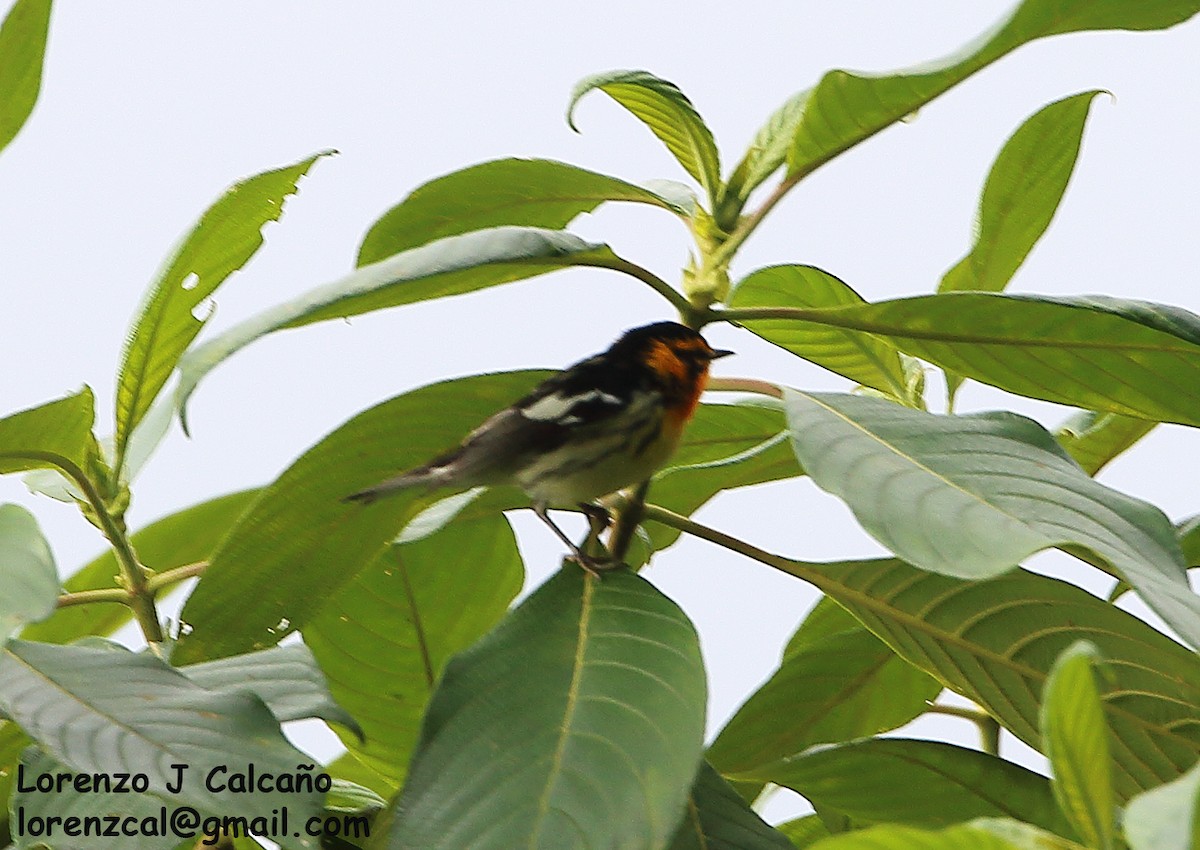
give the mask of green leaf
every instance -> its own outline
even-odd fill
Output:
[[[816,485],[844,499],[866,531],[897,555],[924,569],[965,578],[987,578],[1012,568],[1033,553],[1052,547],[1082,547],[1097,555],[1137,590],[1147,604],[1193,645],[1200,646],[1200,598],[1191,591],[1171,524],[1157,508],[1105,487],[1086,475],[1037,422],[1005,411],[954,417],[933,415],[876,399],[840,394],[808,394],[786,389],[785,399],[796,455]]]
[[[208,811],[253,817],[287,804],[299,818],[320,811],[320,794],[262,791],[250,794],[208,789],[208,775],[223,781],[235,773],[246,773],[251,762],[257,772],[294,775],[307,757],[288,743],[273,716],[259,699],[243,691],[211,691],[199,686],[155,656],[77,646],[59,646],[13,640],[0,657],[3,687],[0,691],[0,705],[53,756],[80,773],[142,772],[147,775],[150,791]],[[178,795],[167,787],[179,777],[173,764],[188,764]],[[315,842],[295,840],[296,846],[315,846]]]
[[[1086,850],[1082,845],[1027,824],[1007,819],[982,818],[935,832],[906,826],[881,825],[858,831],[835,836],[812,845],[813,850]]]
[[[1094,476],[1110,462],[1131,447],[1152,430],[1158,424],[1152,421],[1114,414],[1091,411],[1080,411],[1061,425],[1054,436],[1067,452],[1089,475]]]
[[[1088,409],[1110,411],[1147,419],[1200,426],[1200,318],[1179,308],[1102,296],[1059,298],[966,292],[951,292],[833,309],[788,311],[790,321],[817,323],[884,336],[901,350],[951,371],[1018,394]]]
[[[1052,775],[1051,787],[1061,810],[1087,845],[1098,850],[1108,850],[1114,846],[1114,799],[1107,724],[1092,667],[1102,659],[1096,646],[1082,639],[1069,646],[1057,659],[1046,682],[1040,712],[1040,728]]]
[[[262,228],[266,223],[280,219],[285,199],[297,191],[297,183],[319,158],[329,153],[325,151],[283,168],[271,170],[234,184],[209,207],[170,256],[149,289],[128,334],[117,379],[116,404],[115,458],[123,460],[130,434],[145,415],[191,342],[207,321],[207,312],[199,315],[202,305],[231,274],[244,266],[263,244]]]
[[[897,350],[887,342],[870,334],[813,323],[791,320],[768,319],[743,323],[749,330],[772,343],[833,372],[901,399],[907,398],[905,373]],[[796,265],[778,265],[757,270],[738,283],[729,300],[731,307],[827,308],[860,305],[865,303],[857,293],[838,278],[812,266]]]
[[[1003,147],[990,172],[981,197],[975,244],[966,256],[947,272],[938,286],[938,292],[969,290],[996,292],[1003,290],[1051,222],[1073,173],[1090,107],[1099,90],[1091,90],[1051,103],[1026,120]]]
[[[730,205],[730,217],[735,216],[753,191],[776,172],[786,161],[788,149],[799,126],[804,117],[811,91],[807,90],[791,96],[767,121],[755,136],[746,152],[729,179],[722,205]]]
[[[244,691],[260,698],[279,723],[310,718],[319,718],[327,722],[340,724],[362,738],[363,730],[351,715],[336,702],[313,652],[304,644],[292,644],[179,668],[190,680],[209,690]]]
[[[667,850],[790,850],[793,846],[788,839],[762,820],[709,763],[702,762],[685,811],[684,818]]]
[[[895,559],[823,564],[780,563],[780,567],[808,581],[844,606],[905,659],[939,679],[945,686],[978,704],[1020,739],[1037,749],[1042,746],[1038,723],[1039,698],[1058,654],[1083,634],[1097,646],[1109,661],[1114,680],[1101,683],[1104,712],[1111,731],[1115,789],[1122,800],[1176,777],[1200,757],[1200,730],[1194,706],[1200,705],[1200,658],[1133,616],[1065,582],[1018,570],[987,581],[971,582],[923,572]]]
[[[375,560],[400,529],[434,497],[409,490],[367,506],[345,502],[346,496],[429,459],[452,446],[495,411],[510,404],[547,376],[546,372],[515,372],[465,378],[431,385],[393,398],[356,416],[312,447],[263,492],[214,552],[207,570],[181,612],[181,621],[190,625],[192,633],[182,635],[172,657],[176,663],[187,663],[264,648],[308,623],[338,591]]]
[[[756,778],[794,789],[818,808],[836,810],[857,823],[872,824],[889,822],[931,828],[948,826],[971,818],[989,816],[1007,816],[1058,832],[1068,827],[1055,805],[1049,782],[1044,776],[986,753],[935,741],[878,738],[813,749],[750,772]]]
[[[450,662],[430,705],[421,738],[386,846],[391,850],[553,848],[617,847],[647,850],[662,847],[676,831],[701,758],[706,684],[696,634],[681,610],[642,579],[623,570],[596,580],[569,566],[543,585],[482,641]]]
[[[19,412],[0,420],[0,474],[43,468],[59,468],[73,477],[83,477],[89,466],[89,457],[94,445],[91,429],[94,417],[94,399],[90,388],[84,387],[80,392],[46,404]]]
[[[590,243],[566,232],[528,227],[504,226],[447,237],[364,267],[335,282],[317,288],[248,319],[183,356],[177,398],[183,422],[187,400],[201,379],[215,366],[240,349],[270,332],[339,317],[348,317],[384,308],[470,292],[535,276],[571,266],[621,264],[620,260],[604,245]]]
[[[240,515],[258,494],[258,490],[248,490],[219,497],[190,507],[156,521],[131,535],[131,542],[142,563],[158,572],[206,560]],[[52,643],[65,643],[87,635],[108,635],[131,619],[129,607],[114,604],[60,607],[48,620],[26,626],[21,635],[24,639]],[[115,587],[120,568],[111,550],[107,550],[66,580],[64,589],[69,592]]]
[[[46,619],[55,609],[60,584],[51,550],[34,516],[21,506],[3,503],[0,507],[0,587],[5,588],[0,598],[0,646],[21,624]]]
[[[1138,3],[1086,0],[1024,0],[1000,23],[954,55],[904,72],[861,74],[840,70],[827,72],[810,95],[807,107],[794,135],[788,155],[788,173],[791,178],[803,176],[853,146],[912,113],[945,91],[1023,44],[1052,35],[1079,31],[1114,29],[1139,30],[1163,29],[1184,21],[1200,11],[1200,4],[1192,0],[1148,0]]]
[[[806,619],[790,642],[780,665],[771,678],[742,705],[718,735],[708,751],[708,760],[725,775],[750,773],[815,744],[851,740],[896,728],[922,715],[942,685],[901,658],[840,607],[826,598],[816,607],[812,624]]]
[[[18,133],[33,109],[39,94],[51,6],[50,0],[19,0],[12,7],[0,28],[0,150],[4,149]]]
[[[450,656],[467,648],[500,620],[523,583],[523,566],[512,531],[503,515],[453,521],[440,531],[419,541],[391,546],[332,597],[304,630],[304,638],[321,664],[335,698],[361,721],[366,741],[342,738],[353,757],[372,772],[372,787],[391,793],[401,786],[420,728],[420,723],[437,680]]]
[[[1188,771],[1173,781],[1135,797],[1125,810],[1124,823],[1125,835],[1132,850],[1190,850],[1200,845],[1200,761]]]
[[[777,831],[785,835],[796,850],[806,850],[822,838],[832,835],[825,826],[818,815],[813,814],[801,817],[776,826]]]
[[[1184,555],[1185,562],[1189,568],[1200,566],[1200,514],[1179,524],[1176,530],[1177,537]]]
[[[357,266],[369,265],[395,254],[446,237],[504,225],[561,229],[580,214],[590,212],[606,201],[623,201],[650,204],[686,216],[686,210],[653,191],[619,179],[553,160],[512,158],[486,162],[442,176],[419,187],[370,226],[358,251]]]
[[[567,120],[570,127],[578,131],[573,119],[573,113],[580,99],[593,89],[602,91],[644,123],[666,146],[685,171],[702,186],[715,208],[721,188],[719,155],[711,132],[691,102],[677,86],[648,72],[639,70],[617,70],[589,76],[577,83],[571,95],[567,110]]]

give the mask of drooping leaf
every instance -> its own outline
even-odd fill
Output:
[[[183,419],[187,401],[199,381],[214,367],[240,349],[271,332],[340,317],[348,317],[403,304],[461,294],[535,276],[571,266],[621,264],[620,260],[604,245],[590,243],[566,232],[530,227],[504,226],[444,238],[368,265],[336,281],[314,289],[247,320],[189,352],[181,361],[177,399]]]
[[[766,319],[743,323],[748,329],[772,343],[835,373],[903,400],[907,397],[904,371],[898,351],[886,341],[867,333],[799,321]],[[841,280],[815,267],[800,265],[780,265],[759,269],[740,281],[730,297],[730,306],[734,308],[753,307],[824,308],[864,304],[863,298]]]
[[[834,836],[811,845],[814,850],[1087,850],[1082,845],[1034,826],[1010,819],[982,818],[936,831],[898,825],[878,825],[866,829]]]
[[[616,70],[587,77],[575,85],[567,109],[567,122],[576,131],[573,114],[580,99],[593,89],[602,91],[644,123],[665,145],[687,173],[701,185],[714,205],[718,201],[721,184],[719,156],[713,135],[691,102],[675,84],[642,70]]]
[[[345,502],[347,496],[427,460],[451,447],[492,413],[514,402],[548,374],[544,372],[516,372],[472,377],[438,383],[396,397],[357,415],[313,446],[260,495],[213,553],[207,570],[180,615],[193,631],[182,636],[172,656],[176,663],[194,662],[272,646],[289,633],[307,624],[338,591],[375,560],[389,541],[435,496],[407,490],[369,505]],[[245,599],[255,599],[253,608],[242,604]]]
[[[388,547],[326,603],[304,630],[304,638],[320,662],[335,698],[359,719],[365,734],[365,742],[342,736],[353,758],[373,772],[371,786],[392,793],[402,784],[428,701],[448,658],[472,644],[500,620],[523,583],[523,566],[513,533],[503,515],[499,514],[450,522],[442,531],[413,542]]]
[[[606,201],[621,201],[651,204],[683,216],[685,209],[653,191],[619,179],[553,160],[513,158],[484,162],[426,182],[377,220],[369,229],[358,251],[357,266],[363,266],[442,238],[504,225],[517,225],[560,230],[580,214],[590,212]]]
[[[866,531],[896,554],[923,569],[966,578],[987,578],[1012,568],[1033,553],[1052,547],[1082,547],[1097,555],[1138,591],[1146,603],[1192,644],[1200,647],[1200,598],[1191,591],[1171,523],[1157,508],[1107,488],[1087,476],[1037,422],[1015,414],[1000,412],[960,416],[938,416],[876,399],[840,394],[810,394],[787,389],[785,398],[794,449],[813,482],[846,501]]]
[[[0,29],[0,150],[4,149],[18,133],[31,113],[39,95],[43,62],[51,8],[51,0],[18,0],[11,8]]]
[[[0,420],[0,474],[43,468],[59,468],[74,476],[83,476],[88,467],[89,454],[94,445],[91,429],[94,417],[94,398],[90,389],[85,386],[80,392],[49,403],[13,414]]]
[[[1113,678],[1100,684],[1106,720],[1110,729],[1116,793],[1123,800],[1175,777],[1192,765],[1200,754],[1200,658],[1135,617],[1067,583],[1019,570],[985,581],[966,581],[921,571],[895,559],[808,565],[782,559],[775,565],[810,582],[844,606],[905,659],[933,675],[947,687],[978,704],[1021,740],[1036,748],[1043,747],[1038,725],[1039,702],[1048,674],[1059,654],[1083,634],[1108,658]]]
[[[1123,824],[1126,838],[1132,850],[1191,850],[1200,845],[1200,761],[1178,779],[1134,797],[1126,808]]]
[[[777,670],[736,712],[709,748],[707,759],[725,775],[750,773],[816,744],[845,741],[873,735],[902,725],[923,714],[942,685],[901,658],[838,605],[825,598],[815,610],[812,624],[806,618],[791,641]]]
[[[1063,423],[1055,434],[1057,440],[1077,463],[1090,475],[1094,476],[1110,462],[1136,443],[1156,426],[1157,422],[1110,413],[1100,413],[1093,411],[1081,411]]]
[[[308,758],[289,744],[262,700],[243,691],[210,691],[195,684],[155,656],[79,646],[58,646],[13,640],[0,657],[0,704],[43,748],[72,769],[84,773],[144,772],[151,791],[210,812],[254,817],[286,804],[300,817],[320,811],[320,794],[267,791],[246,794],[219,787],[234,773],[246,773],[251,762],[260,773],[293,774]],[[188,765],[178,795],[167,786],[179,777],[175,764]],[[288,840],[297,846],[314,847],[316,842],[300,838]]]
[[[1100,92],[1093,89],[1049,104],[1027,119],[1005,144],[991,169],[981,197],[975,242],[968,254],[946,273],[938,287],[939,292],[968,290],[997,292],[1003,290],[1048,227],[1065,192],[1077,159],[1084,128],[1092,102]]]
[[[844,151],[911,114],[953,86],[1022,45],[1047,36],[1080,31],[1114,29],[1137,30],[1163,29],[1184,21],[1200,11],[1200,4],[1192,0],[1149,0],[1140,3],[1106,2],[1098,3],[1093,0],[1023,0],[996,26],[952,56],[906,71],[866,74],[837,70],[826,73],[810,95],[804,115],[795,130],[788,156],[788,175],[794,178],[807,174]]]
[[[792,850],[793,846],[786,837],[764,822],[708,762],[702,762],[688,801],[683,820],[666,850]]]
[[[1051,786],[1060,808],[1085,844],[1098,850],[1106,850],[1114,846],[1114,798],[1107,727],[1093,668],[1102,659],[1095,645],[1081,640],[1068,647],[1057,659],[1046,682],[1040,712],[1040,724],[1045,753],[1049,759],[1052,776]]]
[[[772,316],[770,308],[730,311],[740,323],[776,317],[881,335],[901,350],[951,371],[1018,394],[1088,409],[1115,412],[1146,419],[1200,425],[1200,322],[1200,317],[1176,307],[1100,296],[1066,298],[967,292],[953,292],[829,309],[791,309]]]
[[[429,707],[419,746],[386,843],[387,848],[509,850],[515,846],[561,850],[590,847],[661,848],[675,832],[700,761],[704,723],[705,681],[695,631],[680,610],[643,580],[627,572],[611,573],[600,582],[569,566],[548,581],[483,640],[450,662]]]
[[[256,489],[220,496],[155,521],[131,535],[131,543],[143,564],[159,573],[207,559],[238,517],[259,493]],[[21,635],[24,639],[50,643],[65,643],[87,635],[107,635],[130,620],[131,612],[127,606],[116,604],[93,604],[60,608],[47,620],[26,626]],[[65,591],[75,592],[116,586],[116,576],[120,574],[120,568],[111,550],[107,550],[66,579]]]
[[[59,582],[52,552],[34,516],[25,509],[15,504],[1,504],[0,509],[0,587],[4,587],[0,599],[0,646],[20,625],[44,619],[54,611],[59,589]]]
[[[331,695],[325,676],[311,650],[303,644],[292,644],[179,668],[190,680],[210,690],[244,690],[260,698],[280,723],[300,719],[317,718],[342,725],[361,738],[364,732],[357,722]]]
[[[795,790],[822,810],[834,810],[861,824],[894,823],[931,828],[948,826],[979,816],[1011,817],[1056,832],[1067,828],[1045,776],[983,752],[934,741],[876,738],[814,749],[750,771],[754,778],[773,782]]]
[[[739,212],[753,190],[769,178],[785,163],[791,142],[804,115],[812,91],[803,91],[792,96],[770,116],[762,128],[758,131],[743,157],[730,176],[721,208],[728,206],[730,217]],[[721,222],[727,225],[733,222]]]
[[[263,244],[262,226],[281,217],[285,199],[296,192],[298,182],[319,158],[328,154],[324,151],[288,166],[267,171],[234,184],[207,209],[165,263],[151,285],[129,331],[117,377],[114,457],[123,460],[129,436],[145,415],[189,345],[202,328],[208,316],[197,312],[231,274],[244,266]]]

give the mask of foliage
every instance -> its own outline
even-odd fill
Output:
[[[33,819],[255,815],[287,806],[299,817],[356,816],[374,833],[318,838],[261,826],[288,848],[796,848],[1188,848],[1200,834],[1200,601],[1187,584],[1198,546],[1195,521],[1176,530],[1158,508],[1096,482],[1094,474],[1162,421],[1200,427],[1200,318],[1180,308],[1092,294],[1058,297],[1006,295],[1004,288],[1051,223],[1071,178],[1095,89],[1041,107],[1003,145],[982,191],[976,240],[931,293],[871,303],[829,271],[791,262],[730,279],[730,261],[771,210],[813,171],[1030,41],[1074,31],[1164,29],[1200,13],[1196,0],[1022,0],[1002,23],[954,56],[910,71],[870,76],[835,69],[774,112],[725,177],[713,132],[679,86],[640,69],[602,72],[577,84],[567,113],[588,93],[610,96],[664,144],[696,188],[666,180],[640,185],[558,161],[498,158],[427,182],[368,227],[348,274],[198,343],[210,296],[262,247],[261,232],[324,152],[237,182],[205,211],[153,279],[131,326],[117,379],[111,440],[97,437],[91,389],[0,418],[0,474],[25,473],[32,490],[74,503],[111,546],[60,584],[52,551],[32,513],[0,505],[0,790],[8,801],[13,846],[175,848],[183,836],[163,833],[88,842],[21,831]],[[407,392],[354,416],[302,454],[268,486],[200,503],[131,533],[124,519],[135,474],[211,370],[272,331],[513,283],[573,266],[603,267],[648,285],[693,328],[728,321],[847,380],[848,393],[814,393],[750,379],[714,381],[710,388],[741,395],[701,405],[676,456],[645,490],[607,497],[616,528],[603,542],[631,568],[596,577],[569,563],[516,606],[525,567],[504,513],[526,505],[519,492],[407,493],[363,508],[343,497],[430,457],[546,376],[536,371],[464,376]],[[705,748],[706,679],[696,632],[685,612],[635,571],[687,533],[816,586],[825,596],[800,624],[775,671]],[[897,557],[820,564],[785,558],[691,520],[698,507],[729,489],[803,475],[846,503],[866,531]],[[696,241],[678,284],[563,229],[578,215],[620,200],[681,219]],[[0,148],[19,132],[38,98],[50,0],[17,0],[0,31]],[[1136,594],[1173,630],[1170,635],[1080,588],[1021,567],[1032,554],[1057,547]],[[954,391],[967,379],[1076,409],[1055,432],[1012,412],[954,414]],[[980,726],[980,749],[882,735],[928,712],[957,713]],[[283,725],[303,718],[334,725],[347,753],[320,767],[284,737]],[[794,789],[817,813],[772,827],[749,804],[770,784]],[[194,772],[246,772],[250,763],[277,780],[247,792],[175,780],[177,763]],[[1047,756],[1050,778],[1000,758],[1001,729]],[[175,633],[164,632],[156,600],[197,575]],[[135,793],[79,791],[97,776],[121,772],[142,777]],[[102,638],[132,617],[148,645],[135,653]],[[951,410],[931,413],[923,376],[943,370]],[[934,702],[943,688],[970,700],[974,708]]]

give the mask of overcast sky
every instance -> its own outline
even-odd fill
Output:
[[[263,0],[253,3],[59,3],[54,12],[41,98],[28,124],[0,159],[0,413],[32,406],[88,384],[98,392],[100,430],[109,430],[113,381],[125,332],[146,285],[173,243],[230,182],[332,146],[342,154],[315,166],[254,261],[223,286],[208,334],[349,270],[362,234],[380,213],[432,177],[488,159],[517,156],[559,159],[631,180],[685,178],[656,139],[604,95],[590,94],[575,114],[581,136],[569,131],[562,116],[571,86],[584,75],[616,68],[644,68],[675,82],[689,95],[715,132],[726,165],[734,162],[769,111],[829,69],[887,70],[942,57],[988,27],[1011,6],[1006,0],[864,2],[675,2],[403,4],[379,0],[340,4]],[[1013,282],[1012,291],[1052,294],[1102,293],[1162,301],[1200,312],[1195,273],[1200,264],[1200,23],[1160,33],[1089,33],[1044,40],[1021,49],[898,125],[818,171],[775,211],[739,256],[737,273],[778,262],[808,262],[836,274],[870,300],[929,291],[968,247],[979,190],[999,146],[1024,118],[1049,101],[1097,87],[1116,95],[1095,102],[1073,183],[1051,229]],[[190,405],[193,440],[173,433],[135,487],[132,527],[210,497],[270,481],[307,447],[362,408],[415,386],[465,373],[563,365],[602,348],[626,328],[671,316],[664,302],[632,278],[580,269],[501,288],[275,335],[234,356],[203,383]],[[701,543],[684,541],[646,574],[696,620],[711,673],[710,728],[715,730],[776,663],[781,646],[815,597],[807,585]],[[731,493],[700,513],[700,520],[783,553],[814,560],[880,554],[838,502],[803,480]],[[1152,501],[1177,520],[1200,510],[1188,467],[1198,442],[1189,428],[1163,426],[1102,476],[1105,483]],[[624,204],[581,218],[572,229],[674,280],[687,248],[683,228],[662,212]],[[846,390],[847,382],[778,352],[744,332],[716,327],[709,340],[740,355],[718,363],[718,374],[762,377],[805,388]],[[100,538],[72,509],[31,495],[11,476],[0,481],[0,500],[26,504],[38,514],[65,574],[98,552]],[[534,585],[558,565],[560,544],[527,513],[514,517]],[[1067,411],[968,384],[959,409],[1015,408],[1053,428]],[[916,730],[975,745],[972,726],[943,719]],[[1044,555],[1033,566],[1070,575],[1101,592],[1107,581]],[[1003,754],[1027,759],[1007,737]]]

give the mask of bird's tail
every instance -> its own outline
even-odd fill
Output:
[[[443,460],[415,468],[392,478],[385,480],[374,486],[347,496],[343,500],[367,504],[373,503],[380,498],[401,490],[422,487],[435,487],[447,485],[452,476],[452,467]]]

